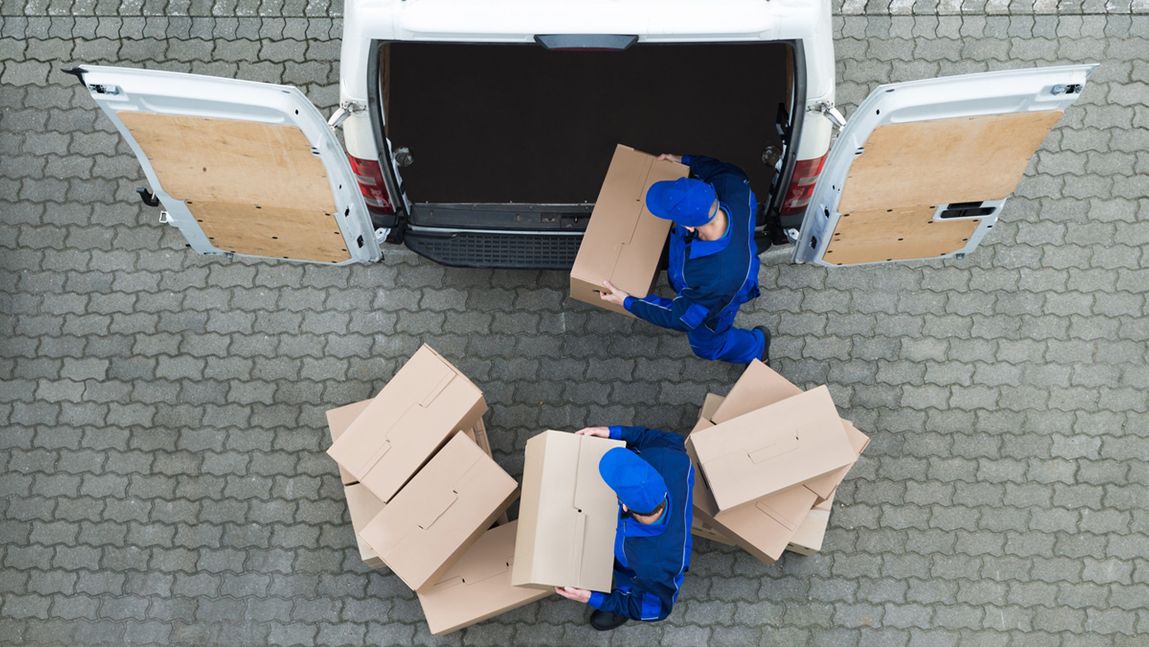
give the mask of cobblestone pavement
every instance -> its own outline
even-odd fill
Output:
[[[565,300],[561,273],[453,270],[392,250],[384,264],[344,269],[206,259],[187,254],[179,237],[137,206],[138,166],[72,78],[57,71],[71,62],[110,62],[298,84],[323,108],[335,104],[340,8],[323,2],[52,2],[0,2],[0,421],[0,643],[14,645],[469,644],[577,645],[1144,645],[1149,629],[1149,401],[1147,287],[1149,283],[1149,23],[1144,2],[1038,2],[844,3],[836,24],[841,100],[849,108],[881,81],[1057,62],[1103,61],[1079,103],[1049,138],[988,243],[966,261],[827,271],[770,257],[761,274],[765,296],[742,318],[777,330],[774,355],[782,373],[800,384],[828,383],[845,414],[873,436],[873,444],[840,492],[823,554],[764,566],[743,554],[700,540],[679,604],[669,621],[599,636],[585,627],[580,606],[554,598],[438,641],[427,635],[416,600],[396,578],[358,565],[336,474],[325,454],[324,407],[368,397],[423,340],[450,356],[484,388],[493,410],[489,423],[499,462],[518,476],[524,439],[543,428],[632,420],[685,432],[705,391],[727,389],[738,371],[693,359],[682,339]]]

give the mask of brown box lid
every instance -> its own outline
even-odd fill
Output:
[[[513,502],[517,487],[513,479],[464,434],[456,434],[364,528],[359,534],[388,566],[411,588],[416,590],[433,580],[480,534]]]
[[[427,345],[419,349],[335,442],[328,452],[337,462],[384,502],[388,502],[403,486],[457,430],[474,426],[488,408],[479,389],[458,370]]]
[[[657,159],[657,157],[620,144],[617,145],[570,274],[572,298],[630,316],[624,308],[601,300],[602,282],[608,280],[627,293],[639,297],[649,295],[658,272],[658,264],[669,232],[670,222],[653,216],[646,208],[645,199],[646,191],[653,182],[687,177],[689,169],[681,164]]]
[[[458,559],[437,578],[417,592],[431,633],[435,635],[450,633],[551,595],[552,590],[529,587],[519,587],[511,585],[511,573],[514,560],[517,520],[484,532]]]
[[[710,428],[693,432],[688,439],[699,461],[700,470],[713,494],[720,510],[727,510],[822,475],[851,463],[856,459],[828,390],[823,386],[729,420]]]
[[[326,411],[326,416],[332,441],[336,441],[344,431],[362,412],[370,404],[370,400],[365,400]],[[359,482],[357,478],[342,467],[338,467],[342,484],[348,485]]]
[[[626,446],[623,441],[549,430],[528,439],[526,447],[512,583],[516,585],[542,587],[569,586],[609,593],[612,583],[614,541],[618,518],[618,499],[614,492],[602,479],[598,470],[599,459],[611,448]]]

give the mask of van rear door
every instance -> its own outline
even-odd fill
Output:
[[[116,67],[84,66],[74,71],[135,153],[156,196],[164,209],[161,219],[178,228],[191,248],[200,253],[283,259],[328,264],[377,261],[381,256],[366,206],[342,146],[316,107],[295,87],[196,75]]]
[[[803,220],[793,260],[828,266],[839,266],[958,256],[972,252],[995,224],[1006,198],[1014,191],[1037,148],[1067,108],[1079,97],[1095,65],[1072,65],[974,74],[883,85],[875,89],[853,114],[833,144]]]

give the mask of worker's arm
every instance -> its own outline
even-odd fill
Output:
[[[746,180],[746,175],[738,166],[705,156],[695,155],[682,155],[682,162],[690,168],[691,174],[694,178],[714,184],[722,175],[734,175],[738,181]]]
[[[642,297],[628,296],[623,300],[623,307],[629,312],[639,318],[662,327],[689,333],[703,323],[710,313],[706,306],[692,298],[692,290],[688,288],[671,300],[655,296]]]
[[[593,608],[642,621],[657,621],[665,619],[671,612],[674,602],[674,590],[664,586],[638,580],[628,592],[616,589],[607,594],[599,592],[592,592],[587,604]]]
[[[633,426],[611,425],[609,429],[609,438],[626,441],[628,448],[641,450],[656,446],[673,448],[679,450],[684,450],[684,442],[683,437],[677,434],[641,426]]]

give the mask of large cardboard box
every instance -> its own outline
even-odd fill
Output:
[[[526,445],[524,470],[512,580],[513,585],[538,587],[569,586],[603,592],[611,591],[614,541],[619,511],[617,495],[602,479],[598,469],[599,460],[610,448],[626,446],[623,441],[550,430],[530,438]]]
[[[712,415],[703,417],[718,424],[802,393],[802,390],[759,361],[753,360],[728,394],[713,410]],[[804,486],[818,494],[818,501],[825,501],[843,480],[856,460],[848,465],[806,482]],[[848,421],[843,419],[842,423],[851,445],[859,457],[869,442],[869,438]]]
[[[830,498],[816,505],[799,527],[785,549],[796,554],[811,555],[820,551],[824,540],[832,507],[833,497]]]
[[[339,438],[346,429],[366,408],[370,403],[370,399],[329,410],[325,413],[333,443]],[[344,468],[339,467],[341,482],[345,485],[357,483],[358,479]]]
[[[458,370],[428,346],[423,345],[339,437],[328,451],[337,462],[381,500],[388,502],[403,486],[458,430],[473,427],[488,408],[479,389]]]
[[[435,580],[417,592],[431,633],[435,635],[450,633],[546,597],[552,594],[551,590],[511,585],[511,571],[514,560],[517,520],[486,531],[448,568]]]
[[[572,298],[630,316],[623,307],[600,300],[604,280],[610,280],[615,286],[632,295],[642,297],[650,293],[658,272],[658,264],[668,235],[670,222],[653,216],[646,208],[645,197],[647,189],[655,182],[686,177],[689,171],[685,165],[663,160],[621,144],[616,149],[596,202],[570,275]]]
[[[719,510],[728,510],[823,475],[852,463],[856,459],[827,388],[823,386],[692,433],[688,438],[701,472],[713,494]]]
[[[366,565],[374,569],[379,569],[384,566],[383,562],[375,551],[360,537],[359,533],[386,505],[372,494],[361,484],[355,483],[344,487],[345,498],[348,506],[353,530],[355,535],[360,556]]]
[[[417,590],[437,578],[472,541],[491,526],[494,520],[513,502],[517,487],[516,482],[472,441],[465,434],[456,434],[364,528],[359,535],[410,588]]]

